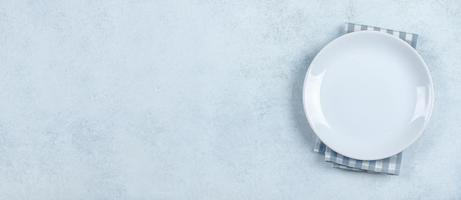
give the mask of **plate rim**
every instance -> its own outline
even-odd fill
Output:
[[[431,74],[429,69],[426,63],[420,54],[409,44],[403,40],[395,36],[390,34],[377,31],[369,30],[363,30],[344,34],[334,39],[321,48],[308,65],[303,84],[303,94],[302,92],[303,109],[309,125],[316,136],[327,146],[336,152],[353,159],[362,160],[377,160],[387,158],[391,156],[395,155],[401,152],[413,144],[416,140],[420,138],[422,134],[426,129],[428,124],[432,117],[435,99],[434,90],[434,86]],[[416,136],[412,139],[405,145],[400,148],[399,151],[391,155],[384,156],[366,157],[362,157],[349,154],[349,152],[341,152],[336,150],[334,146],[323,140],[322,139],[312,125],[313,123],[311,120],[307,111],[306,95],[308,87],[307,86],[307,80],[309,79],[312,69],[311,64],[322,54],[326,48],[334,43],[339,40],[357,35],[366,35],[368,34],[372,34],[390,38],[397,41],[405,46],[405,48],[409,48],[417,57],[420,62],[421,62],[425,72],[425,76],[427,76],[429,84],[429,93],[428,91],[429,100],[428,109],[426,113],[427,118],[426,118],[422,127],[416,134]]]

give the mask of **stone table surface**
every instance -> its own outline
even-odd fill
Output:
[[[361,1],[357,0],[337,1],[328,0],[246,1],[242,0],[104,1],[97,0],[41,1],[1,0],[0,5],[0,199],[297,199],[461,199],[461,94],[461,2],[452,0]],[[332,168],[313,152],[313,137],[302,110],[301,93],[304,74],[313,56],[328,42],[342,34],[341,28],[345,22],[354,22],[420,33],[418,49],[430,68],[435,84],[436,102],[432,120],[422,137],[404,152],[401,176],[376,175],[348,172]]]

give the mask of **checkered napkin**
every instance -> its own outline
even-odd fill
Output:
[[[399,153],[391,157],[379,160],[358,160],[347,157],[337,153],[328,147],[318,138],[316,138],[315,146],[314,151],[324,155],[326,161],[332,163],[333,167],[347,170],[364,172],[389,174],[394,175],[398,175],[400,171],[401,162],[402,158],[402,153]],[[368,30],[384,32],[395,36],[403,40],[409,44],[414,48],[416,47],[418,36],[417,34],[404,32],[372,26],[350,23],[346,23],[345,28],[345,33],[351,33],[351,32]]]

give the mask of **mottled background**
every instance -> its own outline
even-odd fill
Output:
[[[461,113],[461,3],[455,0],[413,1],[357,1],[307,0],[268,1],[223,0],[123,1],[76,0],[72,1],[42,0],[18,1],[0,0],[0,199],[10,200],[21,199],[271,199],[461,199]],[[313,150],[312,132],[306,122],[301,103],[301,91],[304,74],[312,58],[324,44],[340,35],[343,24],[349,21],[420,33],[418,49],[429,65],[435,83],[436,103],[433,118],[424,135],[404,153],[401,176],[388,176],[353,173],[331,168]]]

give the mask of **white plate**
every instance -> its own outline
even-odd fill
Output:
[[[412,47],[402,40],[389,34],[372,31],[362,31],[344,35],[329,43],[319,52],[310,65],[306,75],[303,91],[303,102],[306,115],[310,125],[319,138],[329,147],[339,153],[351,158],[365,160],[373,160],[385,158],[399,153],[414,142],[421,134],[431,115],[434,100],[433,85],[429,70],[421,57]]]

